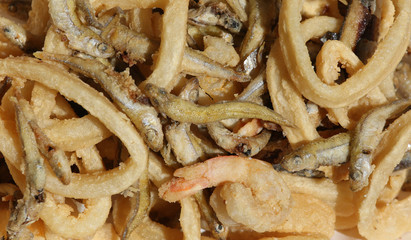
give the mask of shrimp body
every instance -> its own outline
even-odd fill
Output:
[[[241,224],[259,232],[267,231],[280,224],[284,221],[289,211],[291,200],[291,195],[290,191],[283,180],[277,173],[270,164],[259,160],[235,156],[223,156],[210,159],[204,162],[176,170],[174,174],[177,178],[174,178],[160,187],[159,193],[162,198],[168,201],[173,202],[191,195],[202,189],[217,186],[219,187],[219,195],[224,201],[225,205],[224,213],[221,213],[222,209],[212,206],[218,215],[227,215],[235,222]]]

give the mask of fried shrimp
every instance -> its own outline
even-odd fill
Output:
[[[102,40],[100,36],[87,27],[83,25],[78,17],[75,12],[75,0],[49,0],[49,6],[50,14],[54,24],[61,30],[64,31],[69,41],[69,45],[74,49],[84,52],[92,56],[105,58],[110,57],[114,55],[114,49],[109,45]]]
[[[234,156],[226,156],[213,158],[201,163],[178,169],[173,173],[176,177],[162,185],[159,189],[159,195],[164,199],[168,201],[173,202],[194,194],[202,189],[215,186],[221,187],[218,197],[222,198],[225,203],[225,209],[221,209],[220,206],[212,206],[218,215],[224,211],[234,222],[239,223],[259,232],[267,231],[282,223],[289,212],[291,193],[283,180],[273,168],[270,164],[259,160]]]
[[[291,123],[269,108],[254,103],[246,102],[231,102],[219,103],[208,106],[200,106],[186,100],[184,100],[166,92],[165,90],[152,84],[147,84],[145,88],[147,96],[149,97],[152,103],[160,112],[164,113],[173,120],[183,122],[190,122],[196,124],[207,123],[232,118],[256,118],[288,126],[292,126]]]

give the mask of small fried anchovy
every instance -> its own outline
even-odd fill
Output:
[[[367,0],[352,0],[348,10],[347,16],[345,18],[342,28],[341,27],[340,39],[343,43],[352,49],[354,49],[363,34],[370,19],[371,14],[369,9],[371,5],[367,3],[371,1]]]
[[[228,152],[242,156],[253,156],[259,153],[267,144],[271,136],[271,132],[265,129],[260,133],[254,136],[249,137],[240,135],[232,132],[226,128],[225,128],[223,124],[219,122],[213,122],[207,124],[207,128],[210,136],[216,143],[219,146]],[[250,83],[244,90],[237,98],[238,101],[253,101],[261,96],[266,90],[265,81],[264,82],[265,71],[262,71],[257,77],[250,82]]]
[[[49,0],[49,11],[54,24],[61,30],[65,32],[67,38],[68,38],[70,47],[76,50],[84,52],[92,56],[97,57],[106,58],[114,56],[114,49],[109,45],[102,40],[100,36],[87,27],[82,24],[75,12],[76,7],[75,0]]]
[[[78,9],[84,13],[86,22],[89,25],[95,27],[99,29],[102,28],[102,24],[98,21],[95,15],[95,12],[92,6],[91,5],[90,0],[76,0],[76,5]]]
[[[240,58],[244,59],[262,45],[264,40],[266,36],[270,30],[270,25],[272,21],[278,13],[274,5],[275,1],[257,0],[251,0],[249,3],[250,14],[249,15],[249,25],[248,30],[240,47]]]
[[[398,171],[411,168],[411,150],[408,150],[404,155],[401,161],[394,169],[394,171]]]
[[[174,122],[167,126],[165,131],[165,135],[168,143],[172,149],[176,158],[176,161],[182,164],[183,166],[190,165],[197,162],[203,155],[204,157],[204,152],[200,144],[201,140],[195,136],[191,130],[191,123],[182,123]],[[185,100],[192,102],[197,102],[199,95],[199,84],[197,79],[188,82],[180,93],[179,97]]]
[[[221,240],[225,240],[227,237],[228,231],[229,229],[220,222],[216,216],[213,210],[206,199],[206,197],[204,193],[204,190],[197,192],[194,196],[198,204],[201,214],[204,218],[211,231],[212,234],[216,239]]]
[[[381,133],[386,123],[386,120],[394,117],[406,110],[411,104],[411,100],[400,100],[374,109],[366,113],[359,121],[354,131],[350,149],[350,186],[353,191],[358,191],[368,185],[368,179],[372,171],[371,161],[373,153],[381,138]]]
[[[133,198],[133,203],[134,207],[128,220],[125,228],[122,235],[121,239],[124,240],[130,239],[131,234],[142,221],[146,217],[148,216],[150,205],[150,191],[149,186],[150,184],[149,179],[148,168],[146,168],[140,178],[139,183],[139,195],[135,194]],[[138,206],[137,204],[138,201]]]
[[[126,26],[120,23],[120,18],[118,13],[109,24],[105,27],[104,27],[101,35],[103,39],[111,44],[116,50],[122,52],[123,60],[129,64],[129,65],[133,65],[138,62],[152,62],[152,55],[159,47],[159,43],[153,40],[149,39],[146,35],[142,33],[138,33],[132,30]]]
[[[205,138],[202,138],[200,133],[198,136],[193,132],[191,123],[182,123],[174,122],[167,126],[165,131],[165,135],[168,143],[172,149],[176,158],[176,161],[185,166],[193,164],[201,160],[204,160],[212,156],[220,155],[226,153],[220,149],[211,141]],[[197,102],[199,95],[199,84],[197,78],[188,82],[180,93],[178,97],[191,102]]]
[[[240,64],[237,65],[236,70],[236,71],[245,73],[245,74],[249,75],[252,71],[258,67],[259,62],[261,62],[261,55],[263,48],[263,46],[260,47],[262,48],[257,48],[247,56],[245,58],[243,61],[240,61]]]
[[[165,134],[168,143],[172,149],[176,158],[175,160],[183,165],[190,165],[197,162],[204,154],[202,149],[199,144],[198,139],[193,134],[190,129],[190,123],[178,123],[176,122],[166,127]]]
[[[186,84],[181,91],[179,95],[179,97],[185,100],[193,102],[197,102],[199,98],[199,82],[197,78],[192,78]]]
[[[63,184],[69,184],[71,180],[71,170],[69,160],[64,151],[54,144],[55,143],[48,138],[43,131],[38,125],[34,116],[34,113],[30,107],[28,101],[23,99],[19,99],[20,108],[28,120],[29,124],[35,135],[38,148],[42,155],[46,157],[53,171]]]
[[[236,14],[242,22],[244,22],[248,21],[248,16],[246,12],[247,3],[246,1],[238,0],[226,0],[227,3]]]
[[[277,171],[284,171],[298,176],[310,178],[323,178],[325,177],[325,173],[321,171],[317,170],[305,169],[299,171],[291,172],[288,171],[281,166],[281,164],[273,164],[273,168]]]
[[[40,211],[41,211],[45,197],[44,192],[44,187],[46,179],[46,174],[43,160],[37,147],[35,136],[29,124],[29,123],[21,109],[17,99],[14,97],[11,99],[14,103],[15,107],[18,130],[22,144],[24,155],[25,164],[26,186],[23,198],[17,201],[16,207],[12,210],[7,227],[8,239],[20,239],[24,236],[31,235],[25,227],[38,220]]]
[[[145,92],[150,99],[153,105],[161,112],[165,114],[173,120],[181,122],[188,122],[198,124],[209,123],[231,118],[255,118],[286,125],[287,126],[293,126],[291,123],[269,108],[254,103],[246,102],[232,102],[218,103],[207,106],[200,106],[188,101],[179,98],[152,84],[147,84],[145,88]]]
[[[251,80],[250,76],[244,73],[236,71],[230,68],[226,67],[221,64],[214,61],[203,54],[200,51],[189,48],[191,47],[186,47],[185,49],[183,58],[181,66],[183,72],[196,76],[203,76],[214,77],[234,81],[243,82],[247,82]]]
[[[240,101],[250,101],[255,98],[259,97],[264,94],[267,90],[267,88],[265,78],[265,71],[264,69],[257,77],[250,81],[250,82],[244,90],[238,95],[237,100]]]
[[[177,162],[175,155],[173,153],[171,145],[167,142],[163,145],[163,148],[159,151],[166,165],[167,166],[173,169],[177,169],[177,168],[181,167],[181,163]]]
[[[339,38],[339,34],[337,33],[328,31],[328,32],[325,33],[320,39],[321,42],[324,43],[329,40],[338,40]]]
[[[242,27],[242,23],[237,16],[233,13],[231,11],[225,3],[221,2],[211,2],[208,4],[203,5],[196,9],[190,9],[188,13],[188,22],[192,24],[203,25],[214,25],[223,27],[233,33],[239,33]]]
[[[143,137],[148,146],[154,151],[159,151],[163,145],[163,136],[162,126],[156,110],[150,105],[148,100],[135,84],[133,79],[129,76],[127,72],[121,73],[116,72],[112,67],[109,67],[96,60],[90,59],[84,59],[62,55],[41,53],[36,53],[35,56],[40,58],[54,60],[66,64],[72,69],[84,75],[93,79],[103,87],[117,105],[126,113]]]
[[[314,170],[320,166],[338,166],[348,161],[350,153],[350,147],[349,147],[352,136],[348,133],[341,133],[326,139],[321,139],[313,141],[284,156],[280,164],[274,164],[275,170],[288,171],[297,174],[306,174],[310,173],[317,174]],[[394,171],[406,169],[411,167],[411,151],[407,151],[399,164],[395,167]],[[312,172],[308,172],[305,170],[313,170]]]
[[[268,130],[264,129],[262,132],[255,136],[249,137],[241,136],[228,130],[221,122],[213,122],[206,124],[210,135],[216,143],[218,145],[228,152],[242,156],[250,157],[255,155],[263,149],[268,142],[272,134]]]
[[[276,1],[256,0],[250,0],[249,5],[250,13],[248,18],[249,20],[249,24],[247,32],[241,44],[240,49],[240,56],[241,60],[239,65],[237,66],[236,70],[249,74],[255,69],[256,69],[261,61],[262,55],[264,48],[264,41],[269,33],[270,33],[271,25],[274,19],[278,14],[277,8],[274,6]]]
[[[28,38],[28,32],[19,24],[5,17],[0,17],[0,25],[1,33],[3,33],[6,38],[10,40],[10,41],[21,49],[24,49],[26,46]]]
[[[302,146],[294,151],[284,156],[281,162],[281,166],[288,171],[294,172],[306,169],[310,170],[314,170],[323,165],[328,166],[338,166],[347,161],[349,149],[350,135],[349,133],[341,133],[331,137],[327,139],[319,139]]]

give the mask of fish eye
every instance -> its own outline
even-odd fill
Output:
[[[164,89],[160,88],[159,91],[160,94],[165,95],[166,93],[166,91]]]
[[[301,157],[302,156],[296,155],[294,157],[294,162],[297,166],[298,165],[302,164],[303,160]]]
[[[97,46],[97,48],[99,51],[104,53],[105,52],[109,49],[108,48],[107,44],[103,43],[99,43]]]

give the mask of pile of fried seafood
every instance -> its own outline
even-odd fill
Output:
[[[352,237],[377,240],[396,239],[411,230],[411,0],[46,0],[0,0],[0,239],[42,239],[53,240],[72,239],[97,240],[144,239],[150,240],[251,239],[268,240],[331,239],[338,231]]]

